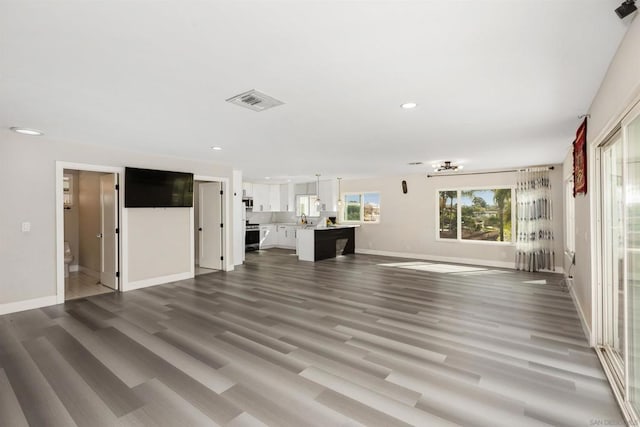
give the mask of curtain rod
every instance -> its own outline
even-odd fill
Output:
[[[523,171],[530,168],[542,167],[546,167],[550,170],[554,170],[554,166],[534,166],[530,167],[517,169],[503,170],[492,171],[478,172],[456,173],[440,174],[427,174],[427,178],[437,177],[444,176],[454,176],[475,175],[494,174],[498,173],[517,172]]]

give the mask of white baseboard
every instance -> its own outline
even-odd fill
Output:
[[[55,295],[51,296],[43,297],[26,300],[19,301],[8,303],[0,304],[0,315],[17,312],[39,308],[58,304],[57,303],[57,299]]]
[[[100,273],[93,270],[85,267],[83,266],[79,266],[78,269],[78,271],[96,279],[100,280]]]
[[[79,265],[77,264],[70,264],[69,267],[69,272],[78,272],[79,270]]]
[[[565,278],[570,295],[577,310],[583,331],[588,342],[589,342],[590,346],[594,347],[594,343],[592,341],[592,335],[591,330],[588,325],[584,312],[578,299],[575,293],[573,283],[575,279],[569,278]]]
[[[171,275],[163,276],[126,283],[123,287],[124,292],[143,288],[172,282],[182,280],[193,278],[194,276],[192,272],[185,272]]]

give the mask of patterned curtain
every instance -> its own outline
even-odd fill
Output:
[[[516,194],[517,210],[516,269],[534,272],[541,270],[555,270],[555,254],[553,248],[553,241],[551,189],[549,168],[531,168],[519,172]]]

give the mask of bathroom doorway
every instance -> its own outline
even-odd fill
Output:
[[[223,214],[223,207],[224,199],[222,182],[201,181],[197,180],[194,183],[194,256],[195,263],[194,276],[216,272],[223,269],[223,243],[224,239],[223,232],[224,227]]]
[[[62,227],[63,249],[62,266],[58,263],[62,270],[63,287],[62,299],[60,293],[60,274],[58,274],[58,302],[113,292],[119,290],[119,174],[116,172],[65,167],[62,171],[62,202],[63,222]]]

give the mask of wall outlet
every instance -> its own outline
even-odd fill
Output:
[[[31,223],[29,222],[23,222],[21,226],[21,231],[24,232],[30,232],[31,230]]]

